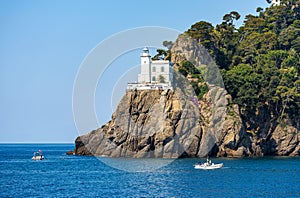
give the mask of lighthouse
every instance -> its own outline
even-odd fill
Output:
[[[147,47],[146,46],[143,50],[143,51],[140,56],[141,62],[141,72],[138,76],[138,82],[141,83],[150,83],[151,81],[151,56]]]
[[[132,83],[128,83],[127,88],[127,90],[132,90],[136,89],[140,90],[151,89],[172,89],[173,72],[173,68],[172,65],[169,60],[153,60],[152,62],[151,56],[147,47],[145,47],[140,55],[140,59],[141,63],[140,68],[140,74],[138,74],[138,82]]]

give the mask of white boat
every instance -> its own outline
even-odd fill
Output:
[[[32,156],[32,160],[44,160],[45,159],[43,155],[42,156],[42,151],[40,150],[36,152],[34,152],[33,158]]]
[[[212,160],[207,159],[207,161],[203,163],[198,163],[194,165],[194,168],[197,169],[209,170],[222,168],[223,164],[224,163],[215,164],[210,161]]]

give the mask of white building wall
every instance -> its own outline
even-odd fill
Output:
[[[170,65],[169,61],[161,60],[157,60],[159,61],[153,61],[151,65],[151,82],[154,83],[158,83],[159,81],[160,76],[163,76],[164,78],[165,83],[169,83],[170,81]],[[155,77],[155,81],[152,80],[154,80],[153,77]],[[155,69],[155,70],[152,69],[156,68]]]

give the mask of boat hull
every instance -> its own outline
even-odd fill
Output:
[[[32,160],[44,160],[45,159],[44,156],[34,156],[33,155]]]
[[[221,164],[213,164],[209,165],[203,164],[198,164],[194,165],[194,168],[197,169],[208,170],[219,169],[223,167],[223,163],[219,163]]]

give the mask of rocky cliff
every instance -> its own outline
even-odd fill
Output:
[[[186,81],[175,75],[173,90],[139,90],[127,91],[125,95],[120,102],[111,120],[100,128],[77,138],[75,142],[76,146],[75,155],[94,155],[116,157],[149,157],[166,158],[215,156],[232,157],[272,155],[289,156],[300,155],[300,131],[288,120],[279,120],[270,113],[267,108],[262,107],[253,115],[245,117],[237,105],[232,103],[231,97],[225,89],[218,68],[203,47],[200,46],[193,40],[181,34],[171,49],[172,60],[176,64],[185,60],[192,62],[201,72],[205,81],[209,87],[209,91],[204,96],[202,100],[198,101],[192,92],[191,88]]]
[[[199,150],[199,137],[200,133],[199,122],[199,111],[197,105],[191,100],[184,100],[185,95],[180,90],[176,91],[168,90],[135,90],[133,91],[127,91],[118,106],[116,112],[112,115],[112,120],[98,129],[76,139],[76,144],[75,153],[78,155],[101,155],[115,157],[153,157],[176,158],[183,156],[196,156]]]
[[[224,89],[211,89],[205,96],[203,100],[199,102],[199,106],[194,103],[193,100],[185,100],[179,95],[183,93],[170,90],[159,90],[127,91],[119,105],[111,120],[100,128],[77,138],[75,152],[76,155],[94,155],[116,157],[159,157],[167,158],[190,157],[203,157],[207,155],[229,157],[256,156],[271,155],[294,156],[299,155],[300,145],[300,135],[299,130],[289,125],[284,126],[277,124],[272,131],[262,112],[257,114],[257,119],[261,119],[263,130],[259,131],[247,131],[240,115],[238,106],[231,103],[231,98]]]

